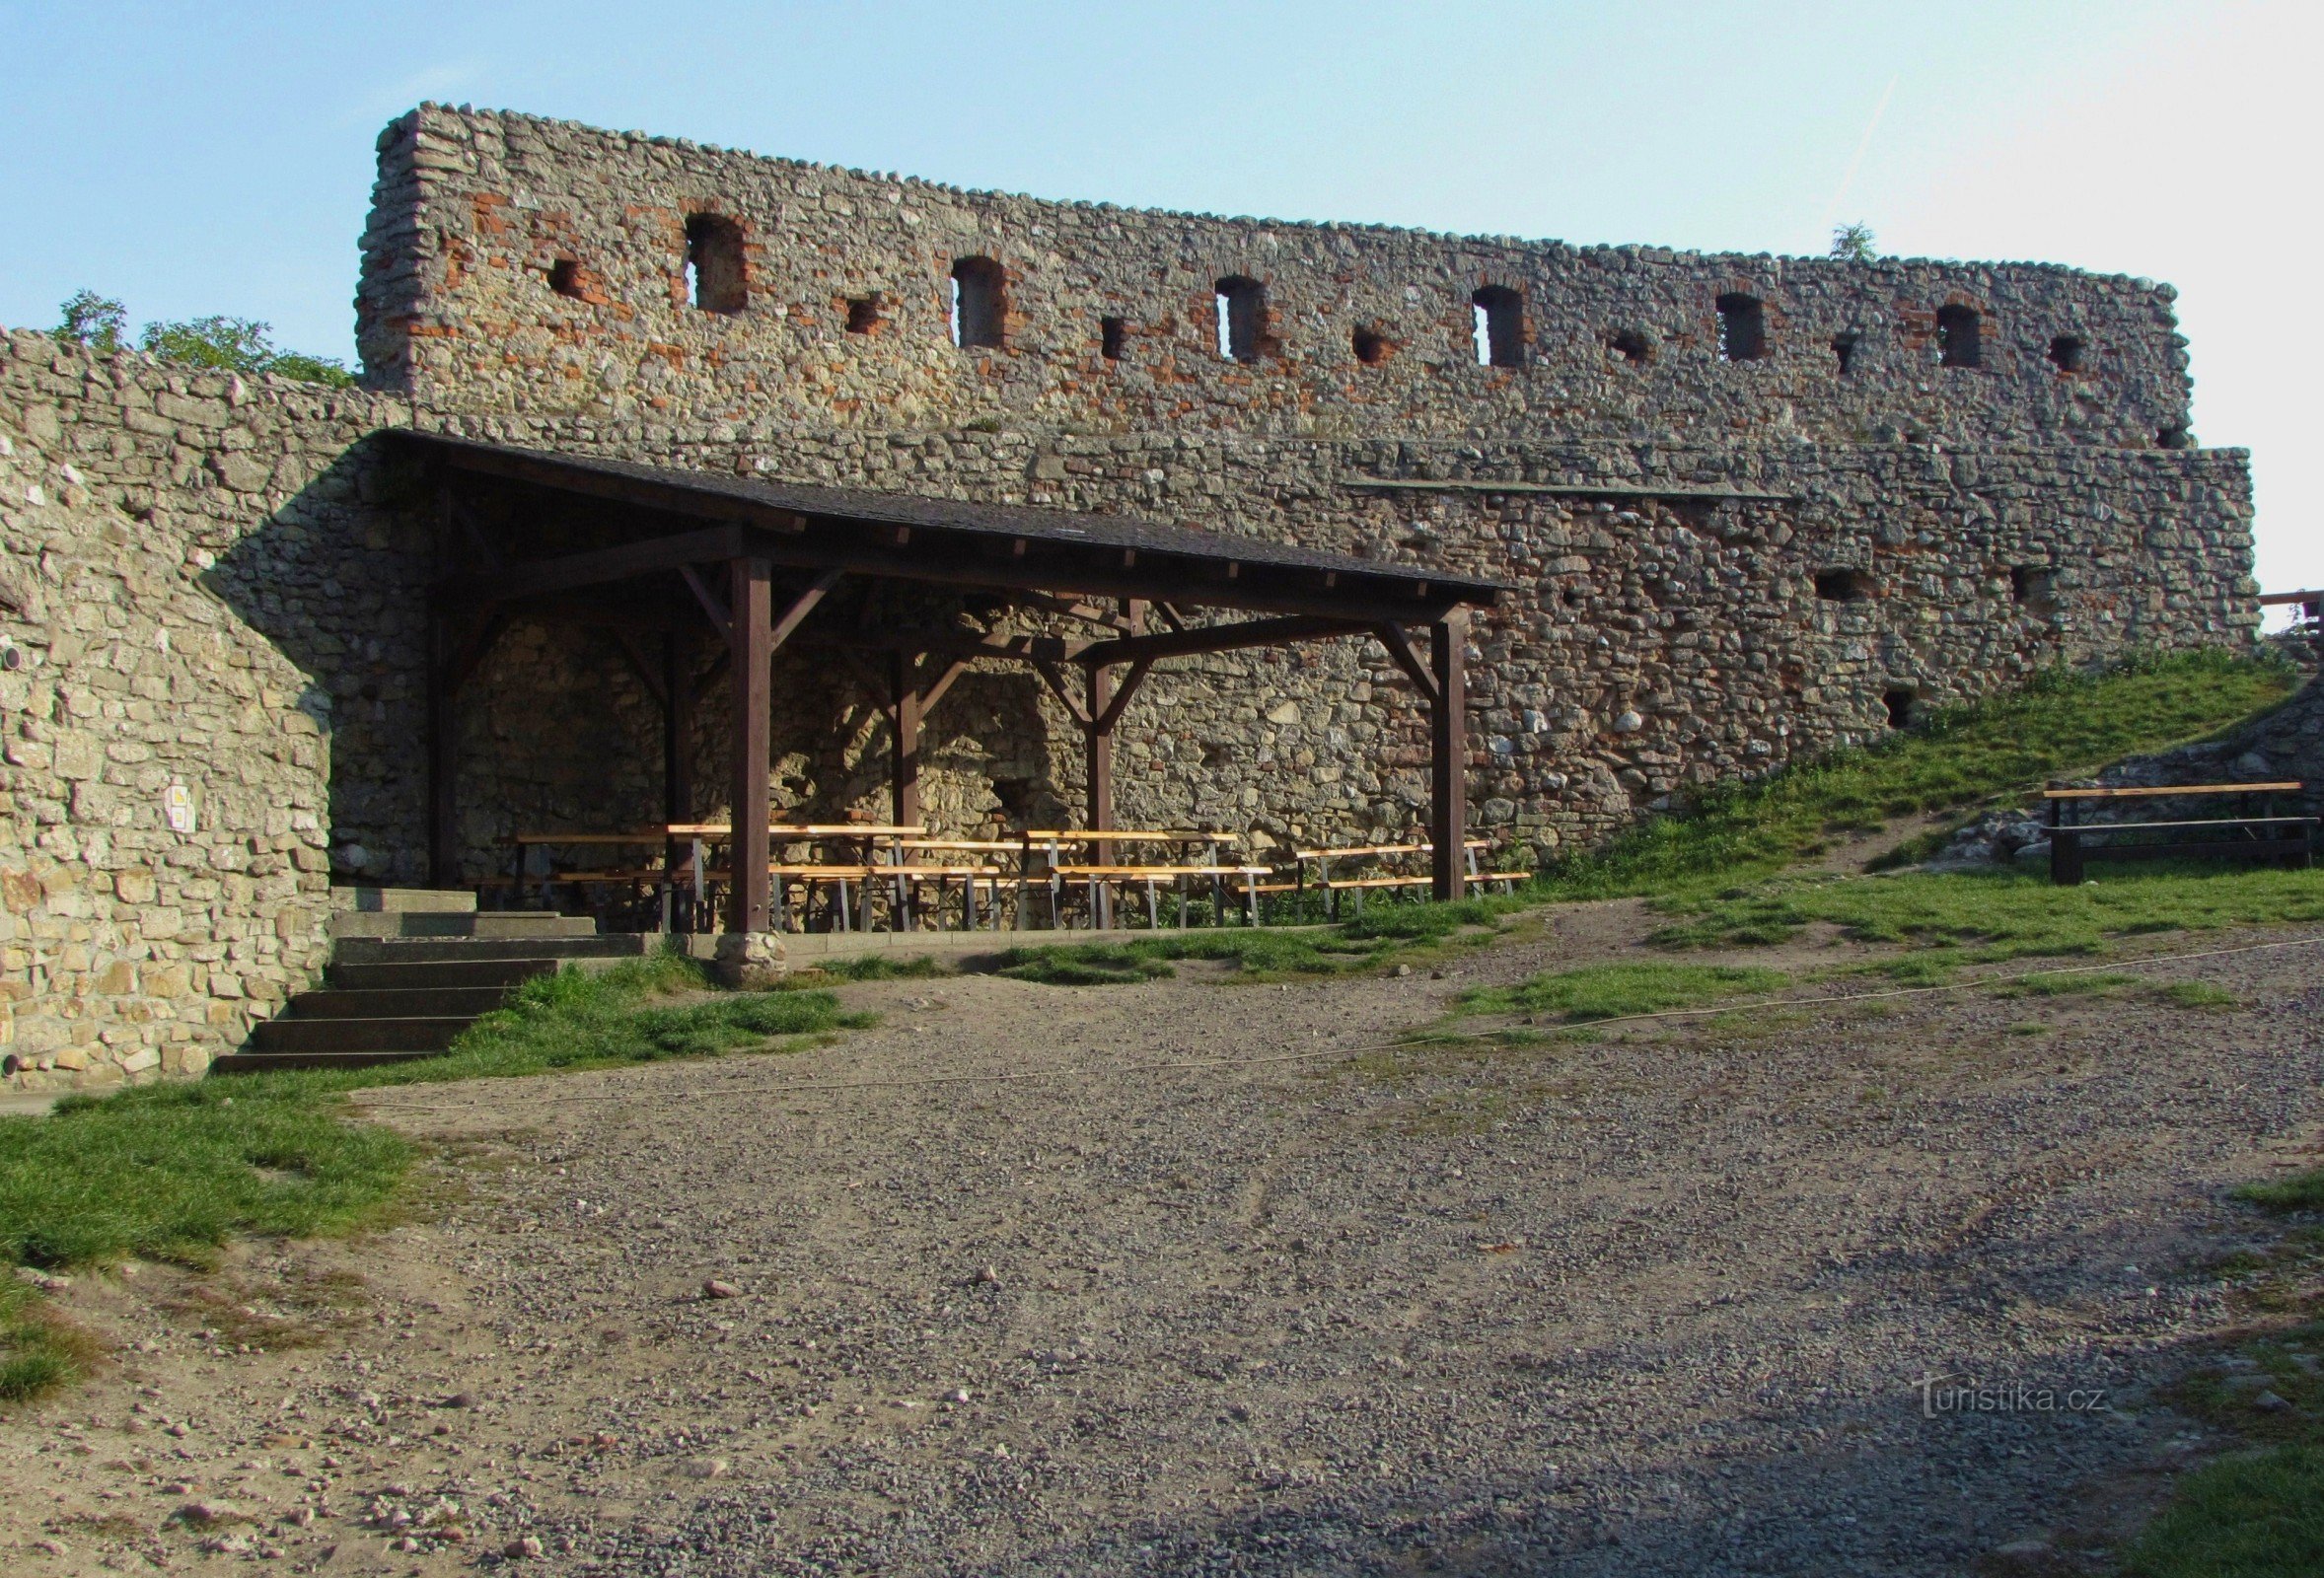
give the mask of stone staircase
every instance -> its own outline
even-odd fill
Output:
[[[567,961],[607,961],[643,955],[655,939],[636,934],[600,934],[593,919],[545,913],[476,911],[474,894],[406,890],[339,889],[331,917],[333,949],[323,988],[293,995],[283,1014],[255,1028],[246,1050],[217,1058],[213,1072],[232,1073],[287,1068],[354,1067],[439,1054],[473,1020],[499,1006],[526,980],[558,970]]]

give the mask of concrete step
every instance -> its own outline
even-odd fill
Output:
[[[456,937],[512,939],[588,937],[598,934],[594,917],[520,911],[494,911],[466,913],[336,911],[331,914],[331,932],[334,939],[449,938]]]
[[[501,985],[441,987],[405,985],[388,988],[330,989],[294,994],[288,1004],[289,1013],[301,1019],[366,1019],[463,1017],[472,1020],[500,1006],[508,997],[510,988]]]
[[[341,885],[330,889],[331,910],[382,913],[472,913],[477,910],[477,897],[473,892],[392,888],[358,885]]]
[[[280,1017],[254,1027],[250,1048],[256,1053],[389,1051],[427,1053],[441,1051],[473,1021],[474,1015],[379,1018]]]
[[[213,1074],[256,1073],[286,1069],[324,1068],[355,1068],[413,1060],[440,1055],[437,1050],[311,1051],[241,1052],[220,1056],[209,1066]]]
[[[335,942],[332,963],[340,965],[473,963],[524,961],[553,961],[640,957],[659,947],[659,935],[647,933],[605,933],[582,936],[528,939],[494,938],[388,939],[347,938]]]
[[[556,959],[530,957],[521,959],[428,963],[332,963],[326,971],[326,985],[335,991],[421,989],[512,988],[536,976],[554,973],[562,962]]]

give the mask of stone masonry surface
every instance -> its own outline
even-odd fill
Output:
[[[327,479],[343,451],[379,420],[382,402],[369,395],[320,395],[308,387],[167,372],[137,357],[109,362],[20,333],[0,348],[0,1049],[17,1084],[98,1084],[159,1073],[197,1073],[312,976],[325,952],[333,689],[355,676],[318,659],[353,605],[383,601],[366,582],[363,541],[338,535],[354,518]]]
[[[2035,265],[1839,264],[1211,219],[979,194],[514,116],[424,107],[386,130],[357,304],[368,389],[203,375],[16,332],[0,340],[0,940],[13,1080],[82,1085],[199,1070],[321,968],[329,881],[422,881],[426,847],[425,655],[433,523],[429,479],[381,433],[399,427],[718,472],[1105,512],[1480,574],[1515,588],[1471,633],[1470,814],[1505,865],[1595,842],[1715,779],[1763,772],[2062,664],[2148,649],[2249,644],[2256,629],[2246,457],[2184,447],[2189,387],[2166,287]],[[1425,712],[1376,646],[1334,642],[1176,661],[1157,670],[1122,724],[1116,794],[1123,823],[1210,825],[1250,834],[1252,850],[1408,832],[1426,799]],[[515,622],[461,695],[458,754],[465,875],[508,870],[505,835],[526,825],[619,827],[660,809],[660,711],[606,631]],[[921,773],[928,821],[957,834],[1075,820],[1078,732],[1033,675],[993,662],[969,673],[928,719]],[[773,804],[817,818],[885,810],[887,736],[869,677],[813,643],[814,623],[777,658]],[[954,262],[996,260],[999,346],[955,346],[946,322]],[[841,585],[833,618],[982,624],[987,606]],[[1522,293],[1524,366],[1478,365],[1470,302],[1486,286]],[[1213,287],[1232,276],[1265,286],[1269,316],[1249,363],[1219,356]],[[727,696],[703,692],[693,750],[698,815],[724,809]],[[703,312],[688,299],[689,222],[743,249],[699,270],[738,312]],[[1720,359],[1717,296],[1762,302],[1766,355]],[[1937,365],[1935,312],[1977,311],[1978,367]],[[1831,342],[1857,335],[1844,375]]]
[[[2190,388],[2169,286],[2038,264],[1862,263],[1453,237],[1380,227],[1225,219],[977,192],[516,115],[425,107],[385,130],[357,307],[363,360],[384,384],[474,408],[885,428],[1036,423],[1097,431],[1257,431],[1313,436],[1487,437],[1777,445],[1930,439],[2148,448],[2186,444]],[[698,311],[687,290],[689,219],[701,215],[733,225],[745,273],[739,311]],[[953,268],[963,258],[990,258],[1003,278],[999,347],[957,348],[948,325]],[[1472,299],[1494,287],[1522,298],[1522,366],[1479,365]],[[1219,355],[1216,287],[1237,277],[1265,287],[1267,320],[1246,363]],[[1722,361],[1717,301],[1725,294],[1762,304],[1765,355]],[[1977,367],[1939,366],[1937,315],[1948,308],[1977,314]],[[1357,356],[1356,331],[1374,337],[1373,361]]]

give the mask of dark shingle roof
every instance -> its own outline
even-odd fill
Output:
[[[1491,604],[1505,585],[1425,565],[1397,564],[1313,549],[1261,538],[1192,530],[1120,515],[1093,514],[750,478],[570,453],[543,451],[406,430],[400,436],[453,462],[508,474],[505,462],[523,463],[527,478],[602,494],[610,482],[634,499],[640,490],[669,496],[665,508],[684,513],[689,498],[754,506],[824,522],[853,522],[1070,545],[1134,549],[1138,555],[1334,573],[1349,588],[1410,588],[1421,580],[1445,603]]]

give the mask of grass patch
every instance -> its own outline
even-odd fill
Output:
[[[1453,902],[1414,902],[1371,905],[1362,916],[1335,926],[1298,929],[1240,928],[1204,933],[1156,932],[1119,941],[1011,948],[991,958],[986,968],[1012,978],[1063,985],[1119,984],[1169,976],[1176,962],[1203,961],[1226,965],[1244,979],[1265,980],[1369,970],[1494,934],[1503,917],[1536,901],[1521,895],[1479,897]]]
[[[2275,1213],[2324,1212],[2324,1168],[2276,1182],[2245,1185],[2234,1192],[2238,1198]]]
[[[96,1344],[84,1333],[53,1317],[31,1287],[11,1276],[0,1282],[0,1406],[31,1401],[78,1378],[95,1358]]]
[[[795,968],[783,981],[782,990],[791,991],[814,988],[833,982],[857,982],[900,979],[918,979],[946,976],[955,972],[951,966],[929,955],[900,959],[882,954],[870,954]]]
[[[2171,1505],[2151,1522],[2129,1553],[2125,1571],[2137,1578],[2302,1578],[2324,1571],[2324,1445],[2280,1448],[2221,1460],[2182,1477]]]
[[[1476,988],[1462,993],[1456,1002],[1464,1015],[1554,1015],[1574,1023],[1693,1007],[1743,994],[1770,994],[1788,984],[1788,977],[1774,969],[1642,963],[1596,965],[1537,974],[1513,986]]]
[[[233,1097],[214,1082],[142,1088],[110,1099],[65,1103],[50,1116],[0,1118],[0,1256],[11,1264],[58,1267],[130,1255],[198,1262],[231,1235],[311,1236],[351,1228],[386,1200],[410,1160],[411,1146],[389,1129],[348,1123],[322,1102]]]
[[[873,1017],[842,1013],[829,991],[713,992],[698,964],[665,954],[593,974],[573,969],[528,981],[503,1008],[478,1020],[440,1057],[360,1069],[294,1070],[137,1087],[103,1098],[66,1098],[47,1117],[0,1117],[0,1260],[52,1268],[134,1256],[201,1265],[232,1236],[308,1237],[347,1232],[377,1220],[392,1206],[415,1154],[413,1145],[385,1127],[350,1120],[341,1097],[357,1088],[531,1074],[713,1055],[748,1046],[793,1047]],[[32,1396],[76,1375],[84,1361],[19,1281],[0,1284],[0,1399]],[[254,1319],[253,1332],[319,1321],[327,1311],[321,1305]]]
[[[2169,1505],[2148,1525],[2127,1554],[2125,1572],[2142,1578],[2290,1578],[2324,1571],[2324,1377],[2311,1367],[2324,1340],[2324,1323],[2308,1322],[2274,1336],[2241,1344],[2231,1362],[2199,1370],[2167,1390],[2164,1397],[2174,1407],[2254,1441],[2259,1450],[2228,1456],[2182,1476]],[[2254,1402],[2265,1389],[2285,1405],[2264,1410]]]
[[[2073,888],[2056,888],[2043,877],[2010,872],[1792,879],[1699,899],[1669,898],[1663,907],[1681,918],[1655,935],[1655,942],[1678,947],[1761,946],[1787,941],[1812,924],[1833,925],[1853,941],[1953,949],[1959,963],[1988,963],[2022,957],[2090,955],[2117,939],[2145,933],[2324,922],[2324,870],[2109,868],[2101,879]]]
[[[1939,714],[1875,746],[1797,765],[1756,783],[1724,786],[1706,792],[1691,815],[1652,820],[1596,852],[1552,862],[1530,891],[1536,899],[1669,894],[1762,878],[1826,851],[1835,839],[1875,829],[1892,819],[1967,806],[2039,787],[2045,777],[2092,769],[2126,754],[2152,751],[2209,735],[2289,696],[2298,680],[2288,665],[2217,651],[2144,659],[2097,675],[2046,672],[2023,690]]]
[[[2198,981],[2178,981],[2157,987],[2155,993],[2158,999],[2175,1007],[2198,1010],[2216,1009],[2239,1009],[2245,1006],[2242,1000],[2229,991],[2208,982]]]

